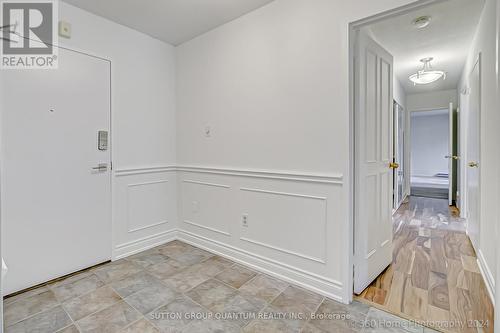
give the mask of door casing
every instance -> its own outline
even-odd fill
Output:
[[[356,30],[376,22],[392,17],[405,14],[410,12],[427,6],[431,4],[440,2],[444,0],[420,0],[382,13],[371,16],[349,23],[348,35],[349,55],[349,173],[346,191],[348,192],[349,201],[348,232],[349,236],[348,243],[349,255],[347,259],[348,267],[346,278],[346,282],[350,290],[345,297],[346,304],[352,302],[354,291],[354,247],[356,242],[354,230],[355,212],[355,181],[356,177],[355,162],[355,140],[356,136],[355,129],[355,76],[356,74],[354,70],[355,56],[356,51],[355,46]]]

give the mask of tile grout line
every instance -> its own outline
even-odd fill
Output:
[[[63,310],[68,316],[72,322],[76,327],[76,323],[73,319],[69,314],[69,313],[64,306],[64,303],[74,299],[76,299],[91,293],[97,290],[106,286],[106,284],[100,287],[73,298],[67,299],[69,300],[62,301],[58,299],[50,284],[46,285],[42,286],[48,289],[40,294],[33,295],[33,296],[21,299],[10,304],[14,304],[20,301],[28,299],[32,297],[36,297],[45,292],[51,292],[56,300],[57,304],[50,308],[36,313],[22,319],[5,327],[10,327],[18,324],[24,321],[32,318],[36,316],[47,312],[52,310],[57,307],[60,306]],[[105,283],[98,276],[93,273],[92,273],[87,276],[82,277],[82,278],[75,281],[62,284],[61,286],[67,285],[78,282],[92,275],[95,275],[100,282]],[[70,278],[78,275],[74,275],[67,278]],[[61,329],[61,330],[70,326],[70,325],[67,326]],[[63,282],[63,280],[59,282]]]
[[[223,269],[217,273],[213,276],[208,275],[206,276],[210,276],[207,280],[203,281],[187,290],[183,292],[180,292],[182,296],[186,298],[190,301],[199,306],[203,309],[210,313],[214,313],[213,312],[201,304],[197,302],[187,295],[188,292],[194,289],[200,285],[210,280],[213,280],[219,282],[228,287],[235,290],[238,296],[239,292],[239,288],[237,289],[230,285],[216,278],[216,276],[227,270],[236,266],[240,266],[241,267],[246,268],[246,266],[242,266],[234,263],[228,267]],[[217,255],[214,255],[197,263],[192,265],[173,275],[172,276],[179,274],[184,271],[197,264],[205,262]],[[250,270],[256,274],[250,279],[242,285],[242,286],[254,279],[261,274],[252,270]],[[149,313],[150,314],[165,306],[170,305],[173,301],[168,303],[160,306]],[[259,312],[263,309],[268,305],[267,301],[263,300],[266,304],[259,310]],[[164,280],[160,280],[163,284],[170,288],[165,282]],[[190,325],[193,320],[191,320],[186,326]],[[248,323],[241,327],[241,329],[249,324]],[[153,323],[152,323],[154,327],[159,328]],[[146,318],[147,321],[151,323],[151,321]]]
[[[108,306],[104,307],[104,308],[93,312],[75,321],[71,316],[67,310],[65,309],[64,304],[61,304],[61,305],[70,318],[72,320],[79,331],[81,331],[78,322],[91,316],[107,309],[123,301],[124,303],[124,299],[109,285],[106,285],[99,288],[93,291],[95,291],[102,288],[107,287],[111,288],[114,293],[118,295],[119,299],[119,300],[115,302]],[[85,294],[86,295],[91,293],[92,292]],[[82,297],[80,296],[81,297],[76,297],[78,298]]]
[[[11,324],[7,325],[5,325],[5,328],[9,328],[22,322],[27,320],[31,319],[36,316],[47,312],[52,310],[58,306],[62,305],[58,302],[58,303],[47,309],[37,312]]]
[[[328,298],[324,297],[323,298],[319,304],[317,306],[315,311],[310,314],[316,314],[321,306],[325,301]],[[301,329],[300,329],[299,333],[303,332],[305,328],[306,325],[311,323],[311,319],[309,318],[305,323]],[[314,326],[313,324],[312,326]]]
[[[272,304],[287,288],[291,286],[291,285],[287,283],[287,286],[273,298],[268,302],[266,300],[266,306],[265,306],[261,309],[260,309],[258,313],[261,314],[262,312],[263,311],[270,306],[272,306]],[[254,321],[257,319],[254,319],[242,327],[242,329],[248,326]]]

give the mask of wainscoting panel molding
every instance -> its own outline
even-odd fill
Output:
[[[161,166],[153,167],[115,170],[114,181],[114,246],[113,259],[119,259],[175,239],[179,239],[258,270],[343,302],[348,302],[344,262],[347,231],[343,223],[346,219],[342,212],[342,198],[345,191],[342,174],[289,173],[279,171],[226,169],[209,167]]]
[[[288,254],[324,264],[326,263],[327,211],[327,198],[299,193],[290,193],[250,188],[240,188],[242,201],[247,207],[244,213],[248,215],[248,227],[242,229],[241,240]],[[305,240],[303,235],[308,235],[310,239]]]
[[[177,182],[175,169],[166,167],[158,168],[151,167],[142,169],[125,169],[114,172],[113,183],[113,259],[120,258],[146,249],[152,246],[160,245],[164,242],[175,238],[177,226]]]
[[[157,180],[159,181],[145,182],[133,184],[129,184],[127,193],[128,197],[127,203],[128,213],[128,233],[139,231],[148,228],[168,223],[168,207],[164,203],[168,201],[169,189],[168,180]]]
[[[226,206],[230,199],[231,193],[231,186],[221,182],[211,182],[200,180],[186,179],[183,177],[178,177],[182,180],[179,188],[180,192],[186,200],[181,200],[181,206],[182,221],[194,229],[207,235],[230,237],[231,233],[230,225],[226,223],[230,216],[230,208]]]
[[[344,291],[342,264],[339,255],[343,251],[344,239],[342,239],[342,217],[334,213],[340,210],[340,199],[344,190],[341,175],[331,176],[301,173],[297,174],[269,171],[265,171],[183,167],[177,167],[179,211],[179,225],[178,236],[182,240],[242,263],[264,272],[284,279],[338,300],[343,300]]]

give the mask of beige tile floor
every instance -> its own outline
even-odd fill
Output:
[[[34,333],[57,332],[71,333],[76,332],[122,333],[227,332],[307,332],[311,333],[332,332],[432,332],[427,329],[358,302],[349,305],[345,305],[255,271],[182,242],[176,241],[118,261],[100,266],[59,281],[4,300],[5,333],[27,332]]]

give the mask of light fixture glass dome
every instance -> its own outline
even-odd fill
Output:
[[[436,81],[442,78],[446,80],[446,75],[444,71],[433,70],[430,62],[434,59],[430,57],[419,60],[424,64],[423,69],[412,75],[408,78],[416,85],[423,85],[431,83]]]

